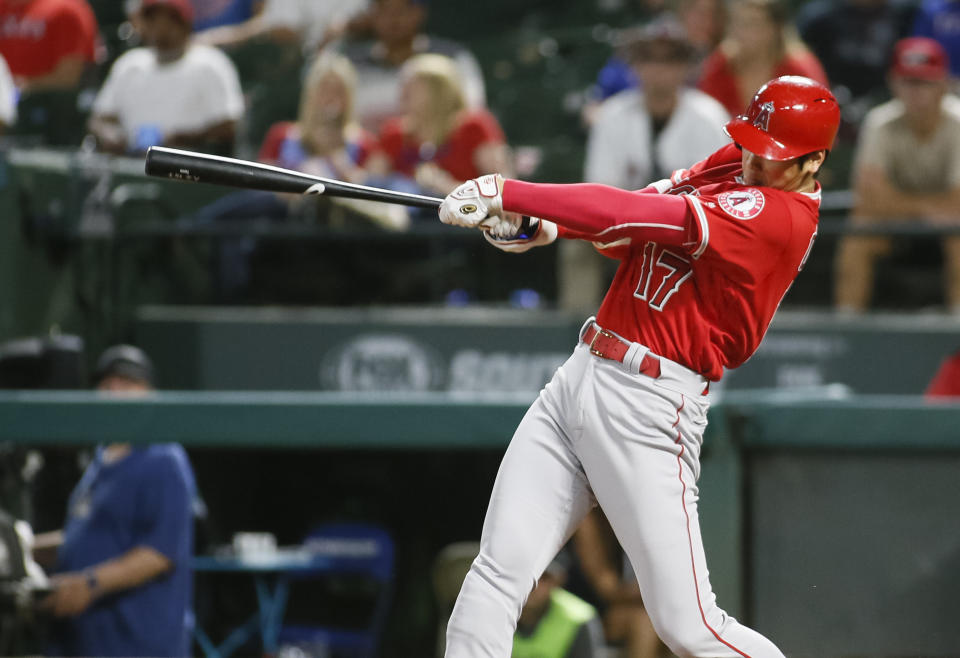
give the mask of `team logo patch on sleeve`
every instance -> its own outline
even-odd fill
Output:
[[[720,207],[728,214],[737,219],[748,220],[757,217],[763,209],[765,204],[765,198],[760,190],[753,188],[744,189],[721,193],[717,198]]]

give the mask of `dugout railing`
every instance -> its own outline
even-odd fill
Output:
[[[713,583],[723,606],[772,635],[790,655],[952,655],[960,644],[960,633],[948,604],[957,584],[960,550],[960,404],[936,403],[910,396],[850,396],[835,388],[808,391],[730,392],[714,402],[702,460],[701,521]],[[443,535],[479,528],[483,504],[499,457],[530,400],[530,395],[275,393],[162,392],[146,399],[110,400],[89,392],[7,392],[0,394],[0,444],[19,448],[88,447],[102,441],[180,441],[197,462],[201,488],[219,488],[226,499],[244,500],[240,490],[258,485],[244,480],[241,465],[231,480],[231,465],[244,455],[255,458],[263,483],[272,481],[268,471],[278,467],[308,490],[320,474],[340,471],[339,485],[328,483],[323,495],[367,500],[355,508],[388,516],[398,536],[399,591],[388,641],[407,652],[433,639],[429,601],[423,599],[427,560],[416,553],[464,537]],[[289,490],[266,488],[260,495],[278,523],[317,501],[289,499]],[[440,524],[436,515],[459,507],[463,518]],[[232,520],[243,519],[244,510],[230,510]]]

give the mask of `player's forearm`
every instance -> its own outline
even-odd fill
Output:
[[[173,567],[173,563],[165,556],[152,548],[141,546],[132,549],[126,553],[116,558],[102,563],[91,569],[96,578],[98,595],[103,595],[136,587],[150,581],[167,572]]]
[[[606,243],[628,238],[678,246],[691,242],[691,233],[694,229],[693,217],[686,201],[681,196],[638,193],[596,184],[551,185],[526,183],[514,180],[506,180],[503,189],[503,210],[548,219],[580,237]]]
[[[951,193],[931,194],[916,194],[905,192],[895,186],[880,171],[869,171],[862,174],[855,188],[856,201],[854,211],[855,217],[867,219],[905,220],[935,216],[948,212],[955,212],[957,200],[956,195]]]

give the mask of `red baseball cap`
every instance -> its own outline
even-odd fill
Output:
[[[194,14],[193,6],[190,0],[142,0],[141,11],[144,11],[150,7],[161,6],[167,7],[177,13],[183,22],[189,26],[193,26]]]
[[[946,79],[948,72],[948,57],[943,47],[935,40],[924,37],[912,37],[902,39],[895,44],[891,69],[891,73],[898,77],[938,81]]]

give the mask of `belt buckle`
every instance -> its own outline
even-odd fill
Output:
[[[607,358],[605,354],[594,348],[594,344],[601,334],[608,338],[618,339],[615,335],[602,328],[595,326],[596,331],[588,346],[591,354],[601,358]]]

